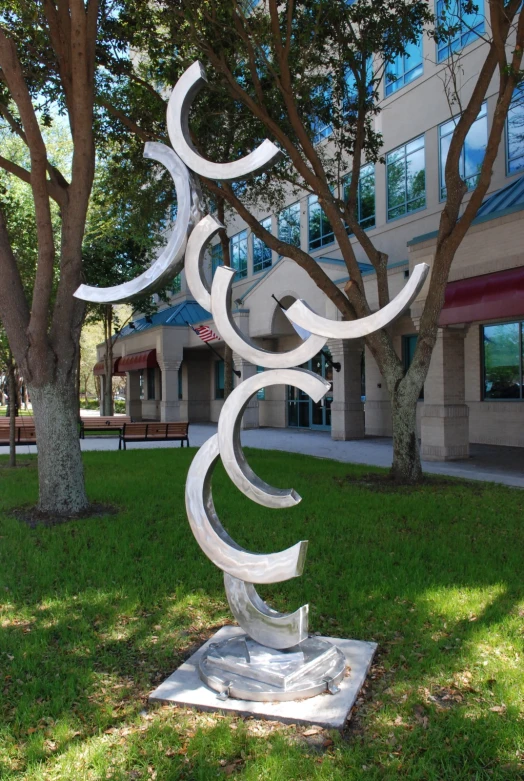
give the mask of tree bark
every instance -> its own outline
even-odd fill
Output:
[[[29,385],[34,413],[38,449],[39,509],[51,515],[64,516],[78,515],[89,506],[85,491],[83,469],[77,421],[76,379],[64,381],[57,380],[42,386]]]
[[[9,351],[9,358],[8,373],[9,377],[8,381],[9,385],[9,408],[10,414],[9,437],[9,467],[16,467],[16,446],[15,442],[16,432],[16,396],[16,369],[12,354]]]
[[[422,470],[418,438],[416,432],[416,422],[417,402],[410,399],[403,398],[401,394],[395,392],[392,397],[393,451],[393,460],[390,474],[392,479],[400,483],[416,483],[422,479]]]

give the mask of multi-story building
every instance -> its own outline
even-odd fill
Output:
[[[453,262],[438,338],[417,416],[424,458],[434,459],[466,458],[470,442],[524,446],[523,346],[524,306],[524,102],[520,93],[514,99],[494,169],[490,192]],[[388,254],[391,296],[398,294],[416,263],[432,261],[439,218],[445,196],[443,171],[454,120],[443,85],[451,49],[462,50],[457,86],[462,102],[468,99],[485,56],[483,2],[476,17],[466,19],[453,44],[438,45],[427,35],[403,57],[399,58],[381,87],[381,112],[375,120],[383,136],[385,164],[364,166],[359,191],[359,218],[377,247]],[[211,316],[192,300],[182,273],[175,283],[171,303],[149,318],[137,317],[115,341],[116,370],[127,373],[128,413],[137,419],[217,421],[224,394],[223,342],[212,340],[213,353],[192,329],[203,324],[216,332]],[[243,425],[327,429],[336,440],[391,434],[390,402],[385,384],[371,355],[362,343],[330,341],[327,350],[311,362],[313,369],[332,381],[332,392],[323,404],[317,404],[294,388],[274,387],[261,391],[246,412]],[[307,275],[290,259],[278,257],[239,220],[229,225],[232,264],[237,270],[233,292],[235,319],[239,327],[266,349],[283,350],[296,346],[299,339],[272,296],[286,305],[302,297],[319,313],[334,319],[340,316]],[[314,196],[305,195],[288,203],[280,213],[258,215],[266,228],[309,252],[342,290],[348,281],[346,268],[332,231]],[[494,80],[478,118],[467,136],[461,163],[464,181],[473,188],[483,155],[499,88]],[[412,357],[425,291],[394,327],[395,346],[407,365]],[[378,308],[374,271],[354,239],[370,302]],[[234,355],[235,369],[244,378],[261,369]],[[209,254],[208,277],[221,262],[220,244],[213,245]],[[317,127],[316,142],[330,144],[330,127]]]

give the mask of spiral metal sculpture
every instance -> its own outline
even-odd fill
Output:
[[[187,120],[193,98],[207,82],[202,64],[196,61],[182,76],[172,91],[167,110],[168,133],[174,150],[160,143],[146,144],[145,155],[164,164],[172,176],[177,190],[178,214],[172,235],[163,252],[147,271],[128,283],[109,288],[79,287],[76,297],[93,302],[116,303],[152,292],[174,275],[184,254],[186,281],[195,300],[213,315],[216,330],[236,353],[252,364],[269,369],[240,383],[225,401],[218,421],[218,432],[201,447],[188,470],[185,495],[187,514],[196,541],[211,561],[224,572],[225,591],[232,612],[246,636],[211,647],[200,662],[200,675],[219,695],[254,700],[286,700],[312,696],[326,690],[336,692],[346,666],[344,655],[333,645],[308,635],[308,605],[288,614],[278,613],[263,601],[253,585],[281,582],[303,574],[308,541],[301,541],[286,550],[269,554],[255,554],[240,547],[223,528],[214,506],[211,487],[212,473],[219,456],[233,484],[247,497],[264,506],[277,509],[294,507],[302,498],[292,489],[279,489],[265,483],[250,469],[239,442],[242,413],[260,389],[279,384],[295,386],[318,402],[330,390],[330,384],[316,374],[296,367],[315,357],[329,339],[358,339],[386,326],[405,311],[420,291],[429,270],[426,264],[417,265],[402,292],[384,308],[367,317],[349,322],[332,321],[313,312],[304,301],[297,301],[285,312],[291,322],[311,333],[297,348],[280,354],[263,350],[238,329],[232,318],[229,303],[234,269],[218,267],[210,289],[203,271],[203,259],[210,241],[222,225],[210,215],[202,217],[198,188],[190,172],[211,179],[232,181],[251,176],[272,165],[282,154],[267,138],[254,152],[234,162],[222,164],[206,160],[192,147]]]

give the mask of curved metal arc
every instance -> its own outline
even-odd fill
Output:
[[[255,583],[273,583],[287,580],[302,574],[307,550],[307,541],[302,541],[283,551],[271,554],[257,554],[251,553],[240,547],[227,533],[220,522],[214,506],[211,490],[211,480],[214,467],[219,456],[218,435],[214,435],[200,448],[192,462],[187,477],[185,494],[187,515],[195,538],[202,550],[217,567],[237,578]]]
[[[241,446],[240,436],[242,416],[252,397],[262,388],[283,384],[297,387],[318,402],[329,390],[330,384],[314,373],[303,369],[278,369],[272,371],[259,373],[245,380],[233,390],[223,405],[218,424],[218,438],[221,460],[231,480],[244,495],[263,506],[280,509],[295,506],[302,498],[292,489],[278,489],[268,484],[255,474],[247,462]]]
[[[155,291],[174,276],[183,260],[189,234],[193,226],[193,219],[201,214],[194,214],[195,206],[198,196],[187,167],[171,148],[159,142],[149,142],[145,144],[144,157],[155,160],[163,165],[169,172],[174,182],[177,195],[178,211],[175,223],[170,238],[161,253],[148,269],[134,279],[119,285],[99,288],[83,284],[74,293],[74,297],[87,301],[99,303],[122,303]]]
[[[221,266],[216,270],[213,280],[211,292],[211,309],[216,327],[225,342],[240,356],[251,363],[269,369],[290,368],[304,364],[318,354],[327,342],[327,338],[313,334],[295,349],[286,352],[278,353],[269,352],[261,348],[247,336],[241,332],[233,321],[228,304],[230,291],[235,271],[234,269]]]
[[[186,282],[195,300],[207,311],[211,313],[211,295],[203,270],[203,264],[205,252],[210,241],[223,226],[220,222],[211,215],[207,215],[194,228],[187,243],[184,266]]]
[[[308,637],[308,605],[303,606],[293,613],[283,614],[276,611],[266,604],[257,592],[252,583],[243,581],[224,573],[224,582],[226,594],[231,611],[241,628],[254,640],[268,647],[278,649],[286,649],[298,644]]]
[[[323,317],[314,312],[304,300],[298,300],[284,313],[292,323],[324,338],[345,339],[352,339],[366,336],[388,325],[398,317],[409,307],[420,291],[429,271],[429,266],[423,263],[416,265],[408,282],[399,294],[387,305],[378,311],[366,317],[351,321],[334,321]]]
[[[195,148],[191,140],[189,128],[189,112],[194,98],[207,82],[205,70],[200,61],[195,61],[178,80],[172,91],[167,108],[167,124],[169,136],[173,147],[189,168],[200,176],[217,180],[234,180],[243,179],[260,172],[277,162],[283,153],[267,138],[253,152],[238,160],[227,163],[216,163],[203,158]]]

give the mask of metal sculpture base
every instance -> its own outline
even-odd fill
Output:
[[[224,700],[229,697],[256,702],[282,702],[313,697],[324,692],[335,694],[339,691],[338,685],[343,678],[346,668],[345,656],[337,647],[325,640],[311,636],[294,647],[284,650],[276,650],[262,645],[243,634],[218,643],[212,643],[201,658],[198,666],[200,678]]]

